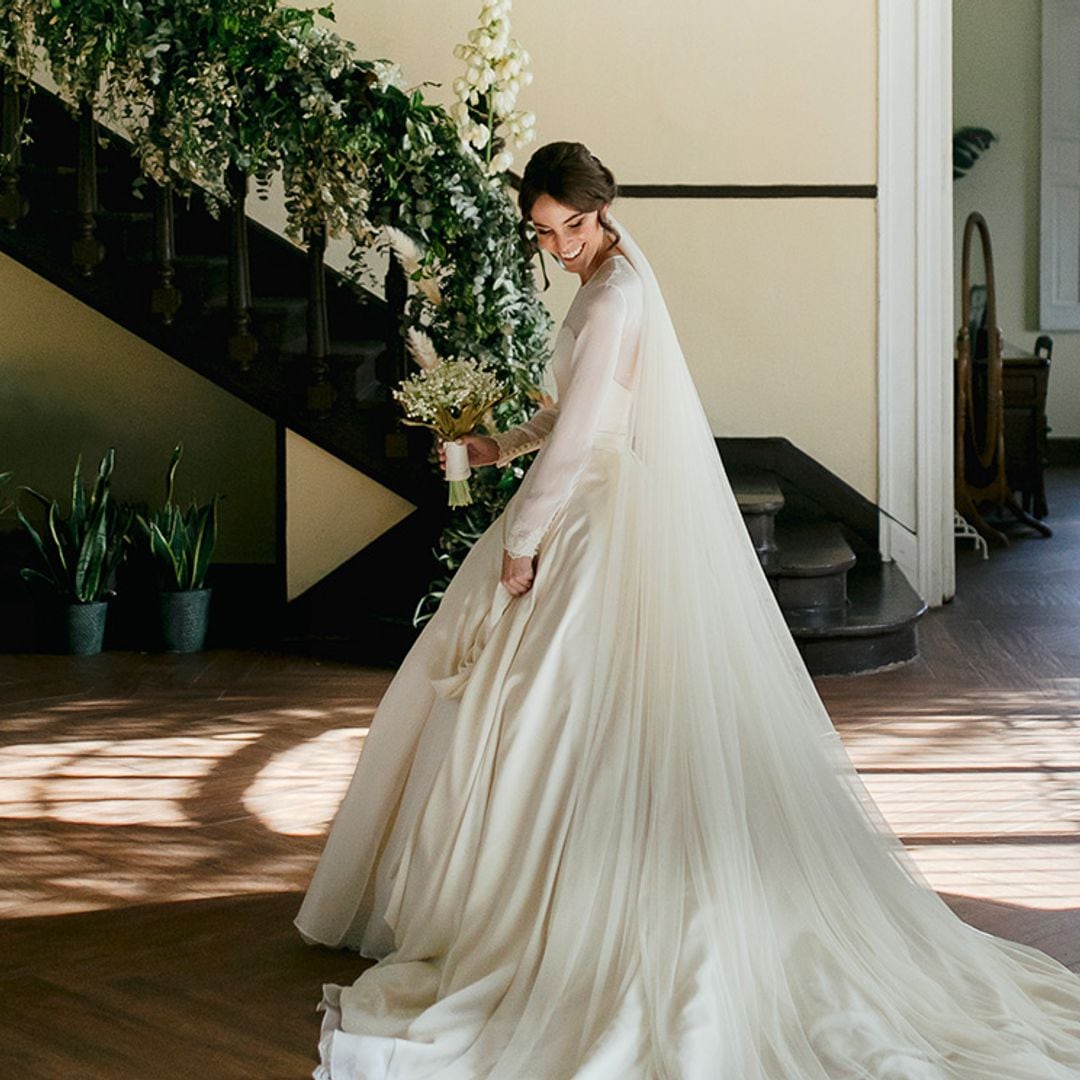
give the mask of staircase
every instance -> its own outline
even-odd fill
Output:
[[[912,660],[918,655],[917,622],[927,608],[895,564],[882,562],[877,552],[875,507],[783,439],[720,439],[717,444],[728,468],[736,498],[763,568],[798,647],[813,675],[854,674]]]
[[[218,221],[207,212],[200,197],[177,202],[171,214],[171,246],[160,244],[160,208],[132,193],[138,170],[126,140],[100,127],[95,174],[97,209],[89,215],[79,209],[85,171],[78,167],[79,123],[55,96],[39,87],[31,98],[32,154],[18,169],[25,213],[0,227],[0,250],[260,411],[275,418],[394,491],[414,500],[431,491],[433,481],[425,459],[431,439],[398,426],[400,412],[388,394],[403,372],[396,316],[384,301],[349,284],[319,263],[324,281],[314,281],[308,253],[244,217],[240,238],[227,210]],[[99,250],[100,262],[85,252]]]
[[[214,567],[215,613],[211,644],[247,644],[286,639],[373,662],[397,663],[415,636],[411,611],[437,566],[429,555],[446,517],[444,492],[428,463],[430,436],[401,426],[388,390],[404,373],[398,321],[405,280],[392,269],[384,300],[358,290],[324,267],[321,246],[306,252],[240,214],[214,219],[198,199],[170,208],[158,197],[148,203],[131,194],[137,170],[126,141],[100,130],[95,161],[87,153],[87,127],[49,93],[39,88],[31,102],[34,142],[16,177],[19,188],[0,182],[0,250],[275,421],[278,432],[278,567],[266,575]],[[926,607],[895,568],[877,558],[877,509],[781,439],[717,440],[761,562],[812,673],[852,673],[908,660],[917,655],[916,622]],[[284,439],[290,430],[420,507],[290,604],[280,581],[286,557]],[[0,550],[0,608],[20,614],[8,626],[26,625],[26,598],[11,584],[25,552]],[[121,619],[110,618],[109,647],[133,647]],[[28,646],[12,629],[0,641],[5,650]]]
[[[30,99],[31,142],[17,168],[0,174],[0,251],[273,420],[277,431],[277,565],[214,565],[209,582],[215,589],[210,644],[258,644],[316,633],[310,597],[286,604],[285,447],[290,431],[424,510],[391,527],[391,542],[379,545],[365,569],[380,581],[397,581],[396,596],[384,588],[355,593],[353,623],[367,640],[382,641],[388,624],[396,641],[437,566],[430,553],[445,520],[444,493],[428,462],[429,434],[399,425],[400,410],[388,392],[402,376],[405,362],[398,328],[406,282],[395,266],[387,273],[386,300],[359,289],[325,266],[320,244],[305,250],[227,208],[215,219],[199,197],[166,203],[151,182],[143,199],[133,193],[139,170],[125,139],[105,129],[74,115],[52,94],[39,86]],[[0,636],[6,649],[32,648],[30,606],[16,574],[31,556],[19,531],[0,534],[0,607],[7,616],[8,632]],[[126,614],[134,588],[111,605],[107,647],[139,648],[136,613]],[[404,565],[400,552],[415,558]]]

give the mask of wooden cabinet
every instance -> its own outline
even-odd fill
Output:
[[[1041,519],[1047,516],[1048,510],[1045,493],[1044,470],[1047,458],[1046,447],[1048,430],[1046,404],[1050,356],[1024,353],[1007,347],[1004,363],[1003,393],[1004,397],[1006,469],[1009,485],[1015,493],[1022,494],[1023,508]]]
[[[1024,510],[1041,519],[1047,516],[1044,475],[1048,426],[1045,412],[1050,362],[1049,349],[1039,348],[1039,353],[1030,353],[1006,343],[1003,352],[1004,445],[1008,486],[1017,496],[1021,496]],[[985,378],[985,359],[975,359],[976,377]]]

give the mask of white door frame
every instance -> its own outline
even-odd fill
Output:
[[[878,0],[878,337],[879,505],[892,517],[880,516],[882,557],[896,561],[928,604],[939,605],[954,594],[952,365],[953,345],[953,249],[951,145],[952,109],[952,0]]]

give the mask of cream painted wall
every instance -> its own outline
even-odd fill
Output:
[[[269,563],[275,560],[274,476],[275,456],[273,422],[4,255],[0,260],[0,471],[11,469],[15,481],[60,497],[66,510],[75,460],[82,454],[84,478],[92,478],[102,454],[112,445],[118,454],[113,487],[119,498],[155,502],[161,498],[165,470],[175,442],[183,442],[186,451],[177,478],[177,495],[185,501],[195,491],[201,499],[221,491],[226,497],[221,509],[221,533],[215,561]]]
[[[876,69],[875,62],[876,5],[873,0],[815,0],[814,4],[775,0],[720,4],[712,0],[676,0],[668,3],[556,0],[518,0],[511,12],[514,34],[531,54],[535,82],[523,92],[522,105],[538,114],[538,139],[577,138],[622,168],[626,182],[745,183],[867,183],[875,178]],[[477,21],[480,0],[374,0],[337,0],[336,27],[368,56],[383,56],[400,62],[408,79],[442,82],[441,99],[450,102],[449,87],[462,68],[451,52]]]
[[[650,255],[715,433],[737,436],[784,435],[868,496],[876,493],[877,465],[875,330],[876,283],[874,203],[869,200],[626,200],[620,217]],[[683,247],[668,242],[672,236],[703,236],[711,242]]]
[[[1041,3],[1037,0],[954,0],[954,126],[986,126],[1000,137],[967,175],[954,184],[957,283],[960,271],[960,246],[964,223],[971,210],[979,210],[988,220],[993,244],[999,320],[1008,342],[1030,350],[1039,331],[1039,207]],[[1080,333],[1053,332],[1055,351],[1049,387],[1047,410],[1053,437],[1080,437]]]
[[[520,103],[538,116],[538,143],[560,138],[581,139],[605,159],[624,183],[861,184],[874,182],[876,165],[876,5],[874,0],[824,0],[810,5],[778,0],[731,4],[689,0],[664,5],[552,0],[543,4],[519,0],[512,12],[514,32],[533,56],[534,83],[523,91]],[[655,265],[717,434],[785,435],[871,498],[876,497],[876,238],[872,200],[634,200],[624,200],[615,210],[641,240]],[[448,103],[448,87],[461,68],[451,50],[476,22],[478,0],[450,0],[435,6],[426,0],[338,1],[336,26],[367,55],[395,59],[412,82],[428,79],[444,84],[428,93]],[[556,318],[562,317],[577,281],[559,273],[547,300]]]
[[[293,600],[414,510],[415,506],[291,430],[287,430],[285,447],[286,493],[286,559],[287,599]]]

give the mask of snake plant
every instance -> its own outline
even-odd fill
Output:
[[[88,498],[81,479],[81,457],[77,462],[74,473],[69,514],[63,517],[59,502],[25,486],[21,488],[41,504],[46,514],[45,528],[38,530],[19,509],[18,518],[30,537],[41,560],[41,568],[23,568],[20,575],[30,584],[43,584],[71,603],[85,604],[103,600],[112,594],[115,572],[126,553],[133,511],[116,503],[111,494],[110,483],[115,461],[115,451],[110,448],[102,458],[95,483]]]
[[[145,517],[138,515],[137,521],[160,570],[164,591],[186,591],[204,589],[206,575],[217,539],[219,494],[209,502],[201,505],[195,500],[184,510],[173,499],[175,474],[183,453],[182,445],[174,448],[166,474],[165,501],[159,509]]]

